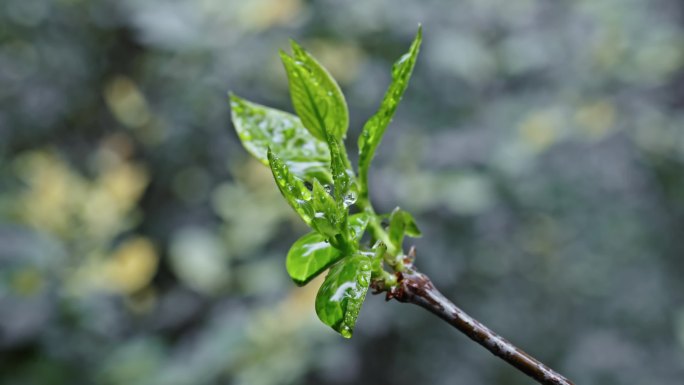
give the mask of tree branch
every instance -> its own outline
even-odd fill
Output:
[[[415,269],[411,258],[405,258],[404,263],[404,268],[401,272],[397,272],[397,285],[392,287],[385,287],[382,281],[373,281],[372,286],[375,290],[374,295],[383,292],[387,293],[387,300],[394,298],[400,302],[411,303],[426,309],[444,320],[495,355],[542,384],[547,385],[573,385],[573,383],[564,377],[503,338],[470,316],[451,302],[438,291],[428,277]]]

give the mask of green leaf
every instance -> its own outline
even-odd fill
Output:
[[[321,321],[340,333],[343,337],[348,338],[352,337],[353,330],[370,283],[371,271],[371,258],[358,254],[343,259],[336,263],[330,270],[318,292],[316,299],[316,313]]]
[[[369,222],[370,217],[369,213],[361,213],[355,214],[349,217],[348,221],[348,225],[351,231],[351,236],[353,241],[357,241],[360,240]]]
[[[406,224],[405,234],[413,238],[417,238],[422,237],[422,233],[417,224],[413,216],[409,213],[405,211],[401,210],[403,218]]]
[[[311,226],[317,231],[325,236],[334,238],[338,234],[342,233],[342,229],[346,214],[346,211],[340,210],[335,201],[330,195],[328,191],[322,186],[318,180],[314,180],[313,185],[313,199],[311,204],[314,211]]]
[[[396,279],[395,275],[390,274],[383,269],[383,263],[384,257],[387,251],[387,246],[383,243],[379,241],[372,249],[371,265],[372,267],[371,280],[380,279],[386,282],[389,281],[395,281]]]
[[[334,184],[335,199],[339,206],[345,209],[356,201],[356,192],[352,191],[352,185],[354,181],[354,176],[353,172],[348,166],[349,162],[346,156],[346,152],[342,148],[340,143],[333,137],[327,137],[331,156],[330,168]]]
[[[419,27],[417,34],[408,52],[404,55],[393,65],[392,72],[392,81],[384,96],[378,111],[368,120],[364,126],[358,141],[359,151],[359,172],[362,196],[366,197],[368,189],[367,185],[369,168],[376,149],[379,144],[386,129],[389,124],[404,93],[408,85],[417,57],[422,39],[422,27]]]
[[[290,205],[300,216],[309,226],[314,216],[314,211],[311,200],[311,193],[305,186],[303,181],[293,175],[288,166],[269,149],[267,153],[267,158],[277,185],[281,193]],[[315,183],[318,180],[314,179]]]
[[[408,235],[412,237],[419,237],[422,235],[415,222],[413,216],[409,213],[397,207],[390,216],[389,221],[389,238],[396,247],[400,248],[403,241],[404,235]]]
[[[327,143],[315,138],[302,124],[300,119],[292,114],[250,102],[231,93],[230,98],[232,122],[245,149],[264,164],[268,165],[268,152],[269,148],[283,160],[294,175],[309,180],[317,178],[327,181],[331,180],[328,169],[330,156]]]
[[[287,271],[295,283],[300,286],[304,285],[342,257],[341,251],[333,247],[330,243],[326,241],[326,237],[321,234],[314,232],[305,235],[295,242],[290,249],[287,255],[286,264]]]
[[[343,95],[338,85],[333,78],[321,64],[295,42],[291,41],[293,57],[281,51],[281,56],[289,81],[291,97],[294,109],[305,127],[317,138],[324,140],[329,133],[338,139],[345,138],[349,122],[348,108]]]

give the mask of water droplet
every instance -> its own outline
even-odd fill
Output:
[[[328,184],[325,184],[324,186],[324,190],[329,194],[333,193],[332,192],[332,186]]]
[[[343,203],[345,207],[348,207],[355,203],[357,199],[357,193],[353,191],[351,191],[347,193],[344,198]]]
[[[320,212],[315,212],[314,215],[315,218],[319,218],[320,219],[325,218],[325,214],[326,213],[318,211]]]
[[[350,327],[346,325],[343,325],[340,331],[340,334],[345,338],[351,338],[352,334],[352,331]]]

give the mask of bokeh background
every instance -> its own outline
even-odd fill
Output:
[[[419,265],[452,300],[497,331],[581,384],[677,384],[684,375],[684,4],[676,0],[586,0],[580,1],[504,0],[420,1],[184,0],[1,0],[0,5],[0,384],[206,385],[367,384],[530,384],[528,379],[423,310],[369,295],[352,340],[345,340],[316,320],[313,305],[317,284],[297,289],[287,278],[283,259],[290,244],[307,230],[280,197],[268,171],[243,151],[229,122],[228,89],[253,101],[291,111],[285,75],[276,53],[294,37],[317,56],[339,80],[352,111],[348,148],[353,155],[362,123],[374,112],[389,80],[389,67],[407,48],[420,22],[424,27],[424,44],[411,84],[377,156],[372,173],[372,197],[383,212],[399,205],[415,214],[425,236],[416,241]]]

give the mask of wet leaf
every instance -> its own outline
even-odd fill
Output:
[[[369,214],[365,213],[361,213],[355,214],[349,217],[348,221],[348,225],[350,228],[350,234],[354,242],[360,240],[368,224],[370,218]]]
[[[393,65],[392,72],[392,81],[384,96],[378,111],[368,120],[364,126],[358,141],[359,151],[359,173],[362,192],[366,196],[367,188],[368,170],[376,149],[380,142],[384,133],[392,118],[407,86],[413,70],[419,50],[422,39],[422,28],[419,27],[418,32],[408,52],[404,55]]]
[[[331,156],[330,169],[332,173],[332,177],[334,182],[334,187],[335,199],[339,206],[345,209],[350,205],[352,201],[356,201],[355,191],[351,191],[355,178],[352,170],[348,167],[349,163],[346,156],[346,152],[342,148],[338,140],[333,137],[327,137]],[[350,192],[355,195],[352,197]]]
[[[314,212],[311,224],[312,228],[328,237],[334,237],[338,234],[342,233],[344,222],[346,219],[346,211],[341,210],[327,190],[316,180],[314,180],[313,187],[313,199],[311,203]]]
[[[302,124],[300,119],[292,114],[250,102],[231,93],[230,98],[232,122],[245,149],[262,163],[268,166],[268,151],[269,147],[285,163],[293,174],[306,180],[321,179],[325,181],[331,180],[328,169],[330,154],[326,143],[314,137]]]
[[[314,215],[314,211],[311,200],[312,196],[310,191],[307,189],[302,180],[293,175],[288,166],[269,149],[267,155],[270,166],[277,185],[281,193],[287,201],[306,223],[310,225]]]
[[[335,138],[341,139],[345,137],[349,122],[348,108],[343,95],[337,83],[322,65],[294,41],[291,42],[293,55],[292,57],[281,51],[281,57],[289,80],[291,97],[294,109],[305,127],[318,139],[325,140],[327,134],[331,133]]]
[[[409,213],[397,207],[390,216],[389,221],[389,235],[390,239],[394,245],[400,248],[405,234],[412,237],[419,237],[422,235],[414,220],[413,216]]]
[[[383,266],[384,255],[387,251],[387,246],[382,243],[377,243],[372,249],[373,255],[371,259],[372,263],[371,262],[372,270],[371,279],[378,279],[383,278],[388,273],[384,271]]]
[[[336,263],[330,270],[318,292],[316,299],[316,313],[321,321],[340,333],[343,337],[348,338],[352,337],[353,330],[370,283],[371,271],[371,259],[363,255],[355,255],[343,259]]]
[[[286,267],[290,276],[296,284],[300,286],[304,285],[342,257],[342,253],[331,245],[321,233],[314,232],[305,235],[295,242],[290,249],[287,255],[286,262]]]

